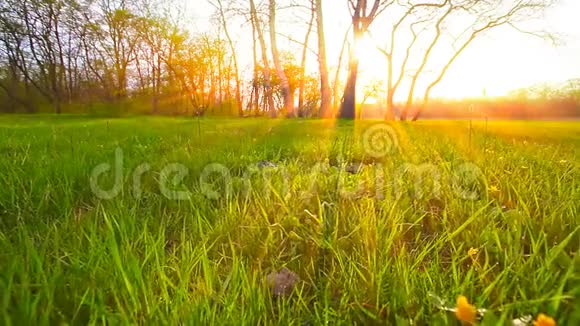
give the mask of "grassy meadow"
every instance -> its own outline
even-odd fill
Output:
[[[467,297],[476,307],[488,310],[478,322],[485,325],[511,325],[514,318],[533,319],[542,312],[563,325],[580,324],[580,122],[505,122],[429,121],[414,123],[305,120],[174,118],[147,117],[110,119],[66,116],[0,116],[0,325],[89,324],[352,325],[460,325],[452,309],[459,294]],[[300,278],[288,288],[288,295],[276,295],[268,276],[285,267]],[[368,132],[384,129],[385,144]],[[106,196],[95,192],[95,187],[108,191]]]

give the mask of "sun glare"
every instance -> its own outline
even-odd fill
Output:
[[[366,99],[365,104],[372,105],[374,105],[378,103],[378,99],[376,97],[372,96],[371,96]]]
[[[365,34],[355,45],[354,53],[356,57],[360,60],[364,60],[364,59],[369,57],[370,54],[377,50],[376,46],[374,42],[369,36]]]

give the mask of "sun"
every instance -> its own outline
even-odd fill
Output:
[[[354,52],[355,57],[360,60],[365,60],[363,59],[370,57],[368,56],[372,54],[377,52],[377,48],[374,42],[370,37],[370,36],[366,34],[355,43]]]
[[[379,103],[379,100],[374,96],[369,96],[367,99],[366,97],[365,104],[371,105],[375,105]]]

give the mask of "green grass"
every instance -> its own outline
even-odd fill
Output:
[[[484,324],[508,324],[512,319],[545,312],[563,325],[580,324],[580,122],[475,122],[470,137],[469,122],[423,122],[412,124],[391,123],[399,145],[386,157],[373,159],[363,145],[362,136],[375,122],[353,122],[160,118],[100,119],[72,116],[0,116],[0,324],[57,324],[261,324],[458,324],[453,314],[439,309],[439,298],[452,308],[458,295],[465,295],[479,308],[489,309]],[[90,172],[101,163],[114,163],[116,148],[123,149],[123,188],[113,200],[99,199],[90,188]],[[231,175],[231,191],[217,200],[203,196],[200,175],[210,163],[223,164]],[[161,171],[170,163],[182,163],[190,173],[172,190],[190,190],[189,200],[168,200],[160,189]],[[273,298],[266,282],[267,274],[286,266],[302,278],[290,297]],[[147,162],[151,170],[142,174],[142,195],[134,194],[133,170]],[[343,173],[345,163],[365,163],[359,174]],[[414,177],[411,165],[430,164],[421,180]],[[217,190],[225,189],[225,182],[214,173],[207,178]],[[103,189],[112,186],[114,177],[111,172],[98,180]],[[255,165],[263,159],[277,164],[277,168],[260,170]],[[473,199],[460,198],[458,189],[471,190]],[[471,247],[480,250],[475,256],[467,254]],[[252,181],[249,194],[244,180]]]

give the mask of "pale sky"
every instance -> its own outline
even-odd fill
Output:
[[[572,78],[580,78],[580,0],[560,0],[559,4],[548,11],[543,21],[534,23],[537,28],[545,28],[561,36],[561,44],[555,47],[549,42],[506,28],[499,29],[475,41],[457,60],[447,74],[445,78],[433,91],[433,96],[451,97],[480,96],[485,88],[488,95],[503,95],[511,90],[545,82],[562,82]],[[388,40],[381,26],[391,26],[393,21],[387,16],[380,16],[371,28],[373,40],[368,39],[361,53],[361,67],[359,89],[374,80],[384,79],[387,73],[386,63],[382,54],[376,49],[376,45],[383,46]],[[343,39],[350,22],[346,0],[324,0],[324,7],[328,54],[328,63],[331,69],[336,68]],[[204,0],[183,0],[187,6],[186,13],[190,13],[194,31],[203,32],[217,32],[216,25],[209,20],[214,9]],[[288,35],[297,40],[303,41],[308,17],[307,11],[289,13],[287,9],[278,13],[278,32]],[[252,47],[251,40],[251,30],[249,24],[240,19],[230,22],[230,30],[236,41],[236,47],[243,67],[250,68]],[[299,45],[280,37],[278,42],[280,50],[291,51],[299,60],[300,54]],[[308,63],[309,69],[317,69],[316,57],[311,52]],[[316,51],[316,35],[314,30],[310,40],[310,48]],[[406,96],[405,83],[397,98]],[[432,60],[435,68],[438,55],[434,55]],[[308,6],[309,0],[303,0]],[[431,81],[428,77],[425,82]]]

